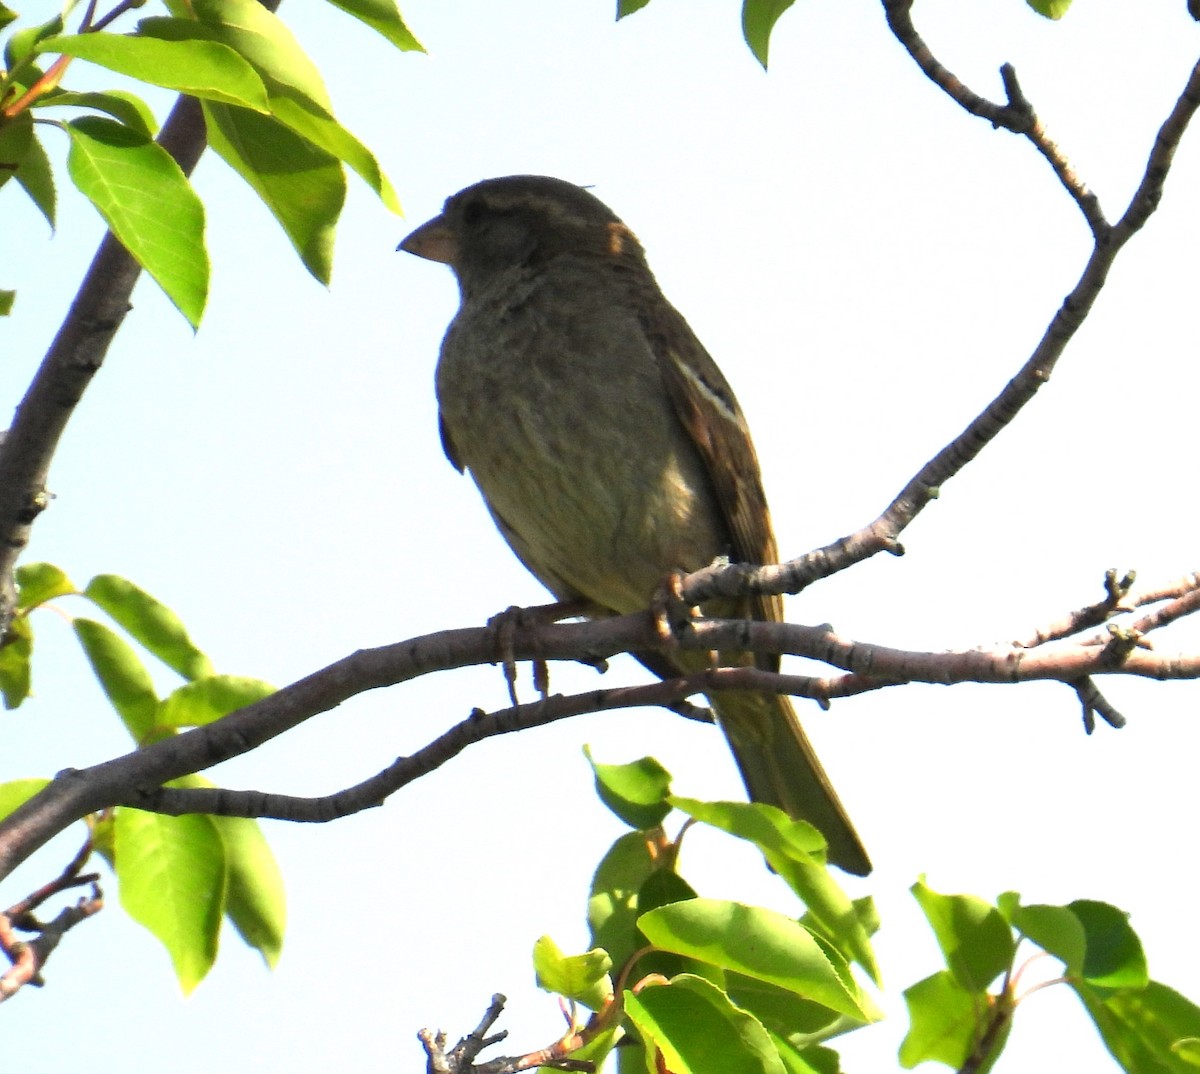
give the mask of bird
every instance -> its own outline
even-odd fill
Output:
[[[450,463],[471,475],[496,526],[520,561],[560,602],[581,604],[594,616],[630,614],[648,608],[668,577],[704,568],[720,557],[746,564],[777,563],[777,549],[758,462],[746,419],[727,380],[680,313],[664,298],[637,237],[605,203],[584,187],[548,176],[516,175],[480,181],[447,198],[441,212],[402,239],[399,250],[450,266],[459,286],[460,305],[444,336],[435,374],[441,442]],[[828,843],[828,860],[851,874],[869,874],[871,862],[787,696],[722,689],[708,698],[752,800],[774,806],[819,828]],[[782,597],[755,595],[703,604],[702,614],[772,621],[782,619]],[[709,657],[677,648],[635,656],[663,678],[703,669]],[[778,655],[720,653],[722,664],[778,669]]]

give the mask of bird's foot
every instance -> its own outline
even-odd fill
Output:
[[[497,659],[502,665],[510,699],[514,706],[519,704],[516,688],[517,666],[514,643],[518,629],[541,626],[584,615],[590,606],[585,600],[555,602],[550,604],[524,607],[512,606],[490,618],[487,624],[496,637]],[[534,686],[540,697],[545,698],[549,691],[549,671],[547,661],[538,654],[531,658]]]
[[[682,584],[687,573],[676,569],[663,578],[652,597],[650,607],[656,631],[665,652],[679,648],[679,638],[690,630],[692,623],[703,614],[683,598]],[[712,651],[709,655],[709,664],[714,667],[718,665],[718,654]]]

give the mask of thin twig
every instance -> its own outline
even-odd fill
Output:
[[[1083,724],[1087,734],[1091,735],[1095,729],[1095,716],[1100,715],[1112,728],[1119,729],[1126,725],[1127,720],[1103,695],[1090,677],[1084,677],[1070,684],[1075,691],[1081,703]]]
[[[1022,111],[1007,113],[1004,106],[997,105],[971,90],[937,59],[916,30],[911,17],[912,0],[882,0],[888,26],[925,75],[968,112],[986,120],[994,126],[1018,131],[1025,120]]]
[[[1172,582],[1166,583],[1157,588],[1137,593],[1130,598],[1130,603],[1137,607],[1141,607],[1167,600],[1172,600],[1200,589],[1200,572],[1193,572]]]
[[[731,571],[718,564],[687,578],[680,589],[684,599],[696,605],[714,597],[729,597],[747,593],[799,592],[815,582],[882,552],[904,554],[898,536],[961,470],[998,436],[1050,378],[1056,363],[1094,305],[1117,254],[1157,208],[1177,146],[1200,103],[1200,66],[1198,62],[1157,136],[1138,188],[1117,225],[1099,228],[1092,217],[1094,245],[1077,283],[1055,313],[1033,353],[1006,386],[965,429],[931,459],[911,479],[877,519],[856,532],[784,564],[755,567],[742,565]],[[1009,120],[1028,104],[1020,94],[1021,107],[997,106],[971,91],[937,61],[911,25],[911,0],[883,0],[890,26],[924,72],[968,112],[1014,130]],[[1056,172],[1088,216],[1091,195],[1058,154]],[[1049,155],[1053,143],[1033,138],[1040,151]],[[1020,93],[1014,75],[1009,81],[1012,93]]]
[[[41,985],[40,972],[50,954],[67,930],[100,910],[103,904],[102,896],[97,884],[98,874],[79,875],[90,857],[93,847],[90,833],[81,848],[55,879],[46,883],[0,914],[0,951],[10,960],[11,968],[0,979],[0,1003],[9,998],[27,984]],[[42,923],[33,916],[33,912],[51,897],[72,888],[91,884],[92,897],[81,899],[74,908],[65,909],[49,924]],[[16,935],[16,930],[39,934],[33,941],[20,940]]]
[[[143,6],[145,0],[123,0],[104,16],[89,28],[96,31],[103,30],[126,12]]]
[[[1143,635],[1168,625],[1200,609],[1200,575],[1192,574],[1190,578],[1192,582],[1191,587],[1161,607],[1132,622],[1128,629]]]
[[[590,1072],[595,1070],[595,1063],[567,1058],[567,1052],[577,1047],[572,1034],[548,1047],[518,1056],[501,1057],[476,1065],[475,1060],[482,1050],[506,1038],[506,1030],[487,1037],[487,1032],[498,1019],[507,998],[497,992],[479,1025],[452,1048],[446,1049],[447,1037],[444,1032],[422,1029],[417,1033],[427,1054],[427,1074],[511,1074],[539,1067],[568,1071]]]
[[[1111,229],[1097,197],[1078,176],[1057,144],[1048,135],[1042,122],[1023,93],[1012,65],[1006,63],[999,69],[1008,99],[1007,113],[1022,115],[1024,119],[1022,129],[1010,128],[1028,138],[1050,165],[1064,188],[1077,204],[1097,243],[1105,241]]]
[[[12,998],[23,986],[31,984],[37,986],[41,984],[41,971],[54,949],[69,930],[103,909],[103,897],[99,887],[93,884],[91,895],[80,899],[74,906],[65,908],[50,923],[38,924],[38,935],[31,941],[17,941],[6,915],[0,915],[0,945],[12,960],[12,967],[0,977],[0,1003]]]
[[[1130,603],[1129,594],[1135,578],[1135,572],[1128,572],[1119,578],[1116,570],[1109,569],[1105,576],[1105,599],[1076,610],[1061,619],[1038,629],[1028,639],[1015,641],[1014,644],[1024,648],[1034,648],[1045,643],[1068,637],[1104,623],[1114,615],[1131,610],[1134,605]]]
[[[1014,67],[1007,63],[1001,66],[1000,73],[1007,99],[1004,105],[994,103],[969,89],[935,57],[914,26],[911,14],[912,0],[882,0],[889,27],[923,72],[966,111],[987,121],[994,126],[1028,138],[1038,151],[1050,164],[1060,182],[1079,207],[1097,242],[1104,241],[1110,228],[1096,196],[1077,175],[1056,143],[1047,134],[1044,126],[1020,86]]]

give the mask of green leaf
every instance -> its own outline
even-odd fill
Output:
[[[820,832],[808,822],[794,820],[777,808],[754,803],[738,802],[705,802],[690,798],[672,797],[671,805],[705,823],[753,843],[766,855],[775,855],[783,862],[824,864],[827,844]]]
[[[16,176],[23,167],[33,139],[32,134],[33,125],[32,116],[27,110],[0,125],[0,188]]]
[[[869,935],[851,901],[825,865],[825,840],[815,828],[803,821],[797,821],[773,806],[739,802],[701,802],[693,799],[671,798],[671,804],[698,820],[753,843],[761,850],[771,867],[806,904],[812,927],[863,968],[877,984],[880,978]]]
[[[594,876],[588,906],[588,919],[592,932],[592,946],[606,949],[616,965],[623,965],[633,954],[646,946],[648,941],[636,926],[640,912],[671,902],[693,898],[696,894],[680,876],[652,856],[644,833],[630,831],[616,840],[599,865]],[[653,952],[643,956],[638,968],[641,973],[656,972],[669,976],[683,971],[690,963],[669,952]]]
[[[812,1045],[802,1049],[793,1048],[786,1040],[781,1040],[777,1035],[771,1033],[776,1048],[788,1074],[841,1074],[840,1055],[831,1048],[816,1045]]]
[[[132,648],[112,630],[100,623],[86,618],[76,618],[73,623],[75,633],[105,693],[136,743],[143,744],[154,730],[158,700],[151,677]]]
[[[331,103],[318,67],[310,59],[285,23],[256,0],[167,0],[167,7],[175,17],[170,19],[154,17],[139,21],[139,34],[166,40],[204,40],[221,42],[251,65],[272,94],[278,95],[284,87],[328,110]]]
[[[425,52],[424,48],[407,27],[402,18],[393,0],[330,0],[333,5],[342,9],[376,31],[401,51],[416,51]]]
[[[345,199],[346,179],[338,160],[272,117],[263,117],[247,110],[204,103],[210,146],[248,182],[275,216],[310,273],[326,285],[331,276],[334,227]]]
[[[175,40],[101,32],[49,37],[39,43],[36,51],[60,53],[80,58],[136,79],[203,99],[237,105],[263,112],[267,111],[266,89],[252,66],[232,48],[218,42],[203,39]]]
[[[4,4],[0,3],[0,30],[6,27],[18,17],[17,13],[13,11]]]
[[[768,66],[768,56],[770,37],[777,21],[786,10],[792,6],[794,0],[743,0],[742,19],[743,34],[747,44],[765,70]]]
[[[1057,20],[1063,17],[1070,6],[1071,0],[1027,0],[1030,7],[1040,14],[1050,19]]]
[[[175,690],[161,702],[155,719],[156,727],[177,729],[207,724],[276,692],[275,687],[259,679],[228,675],[210,675],[189,683]]]
[[[193,327],[197,327],[208,295],[209,263],[203,240],[205,209],[172,156],[145,135],[106,118],[86,116],[70,121],[66,126],[71,139],[67,168],[75,185],[94,203],[113,233],[160,286]]]
[[[671,809],[668,799],[671,775],[654,757],[645,757],[627,764],[616,765],[602,764],[594,760],[589,747],[585,746],[583,752],[593,771],[597,793],[603,803],[620,819],[634,829],[647,830],[659,827]]]
[[[56,191],[52,167],[41,141],[35,134],[32,138],[23,162],[16,175],[16,180],[46,219],[52,230],[55,226],[56,214]]]
[[[818,943],[811,933],[793,920],[776,912],[727,901],[701,898],[661,907],[642,915],[638,925],[653,945],[785,988],[863,1022],[872,1020],[878,1015],[855,984],[848,967]]]
[[[1067,905],[1082,925],[1086,938],[1086,953],[1083,960],[1082,975],[1091,986],[1104,988],[1143,988],[1149,981],[1147,966],[1140,940],[1128,923],[1128,915],[1110,904],[1089,900],[1077,900]]]
[[[544,990],[582,1003],[597,1011],[612,994],[612,983],[608,976],[613,964],[607,952],[601,949],[594,949],[582,954],[566,956],[550,936],[544,935],[536,941],[533,951],[533,962],[538,986]]]
[[[77,593],[76,587],[61,568],[47,562],[38,562],[19,566],[15,573],[18,590],[18,606],[22,609],[28,610],[57,597]]]
[[[871,937],[880,930],[881,922],[877,909],[871,896],[865,896],[851,901],[851,908],[854,915],[866,936]],[[819,935],[825,935],[824,927],[815,919],[811,913],[806,913],[799,919],[802,925]]]
[[[268,966],[275,969],[281,954],[286,923],[286,902],[282,874],[258,823],[250,818],[226,817],[211,817],[223,844],[228,865],[228,883],[226,915],[246,944],[259,951]]]
[[[0,783],[0,820],[6,817],[50,784],[50,780],[42,778],[25,778]]]
[[[1106,1046],[1125,1071],[1152,1074],[1195,1074],[1197,1043],[1200,1039],[1200,1009],[1190,1001],[1165,985],[1152,981],[1143,989],[1125,989],[1102,993],[1080,982],[1072,983],[1095,1023]]]
[[[167,949],[184,993],[188,993],[205,977],[216,957],[220,924],[225,909],[226,873],[224,846],[212,818],[200,815],[168,817],[123,807],[116,812],[114,863],[120,886],[120,901],[129,915],[153,933]]]
[[[112,574],[102,574],[92,578],[82,594],[109,615],[150,652],[186,679],[193,680],[214,674],[211,662],[192,642],[183,623],[173,611],[128,579]]]
[[[1007,922],[1012,925],[1015,917],[1021,908],[1020,894],[1015,891],[1006,891],[997,896],[996,907]]]
[[[1177,1040],[1172,1044],[1172,1051],[1190,1067],[1200,1067],[1200,1037],[1185,1037]]]
[[[139,23],[142,32],[167,39],[194,39],[198,34],[220,42],[248,58],[267,87],[270,112],[290,130],[354,169],[391,211],[400,212],[399,200],[372,153],[335,120],[321,75],[285,25],[256,0],[224,0],[218,9],[202,1],[195,6],[204,22],[181,18],[148,18]]]
[[[695,898],[697,894],[688,882],[671,868],[661,867],[655,869],[648,875],[638,892],[637,905],[642,913],[659,907],[689,900]]]
[[[661,1070],[656,1067],[652,1053],[649,1054],[644,1045],[631,1033],[625,1037],[620,1048],[616,1048],[617,1074],[662,1074]]]
[[[1012,916],[1012,923],[1020,932],[1046,951],[1063,961],[1069,974],[1078,974],[1082,970],[1087,947],[1086,933],[1077,915],[1067,907],[1044,905],[1032,905],[1019,908]]]
[[[281,871],[257,821],[247,818],[214,816],[210,818],[222,842],[227,869],[226,916],[247,944],[260,952],[269,968],[275,968],[281,953],[286,923],[286,900]],[[201,775],[192,775],[172,782],[172,786],[210,788],[216,785]]]
[[[15,302],[16,291],[7,289],[0,289],[0,316],[10,316]]]
[[[337,122],[331,114],[312,105],[296,101],[284,95],[271,98],[272,113],[293,131],[348,165],[366,182],[387,208],[396,213],[401,212],[399,200],[390,182],[382,172],[374,155],[348,131]]]
[[[626,1012],[644,1038],[662,1052],[665,1068],[676,1074],[787,1074],[770,1037],[756,1019],[735,1007],[722,992],[704,979],[690,975],[681,975],[666,985],[647,987],[637,994],[625,992]]]
[[[978,1034],[979,1017],[982,1000],[979,995],[964,988],[950,971],[941,971],[909,987],[903,994],[910,1018],[910,1027],[900,1047],[899,1060],[904,1069],[910,1069],[925,1061],[941,1062],[956,1070],[963,1066],[974,1047]]]
[[[40,71],[30,63],[29,67],[24,66],[35,53],[38,43],[44,39],[59,33],[63,27],[63,21],[61,13],[44,24],[15,31],[7,40],[4,47],[4,67],[8,69],[7,74],[12,78],[20,70],[24,84],[26,85],[41,75]]]
[[[726,990],[732,1001],[755,1016],[767,1029],[795,1050],[802,1050],[840,1029],[852,1029],[861,1025],[861,1019],[848,1019],[832,1011],[827,1007],[797,995],[794,991],[736,973],[727,973],[726,978]]]
[[[697,898],[697,894],[691,886],[670,867],[663,866],[653,870],[646,878],[637,894],[636,903],[639,914],[664,906]],[[669,978],[685,972],[692,972],[704,975],[712,972],[711,968],[673,952],[656,950],[643,954],[638,961],[638,975],[643,976],[653,973]],[[634,951],[644,948],[649,941],[639,929],[634,932],[632,947]]]
[[[617,9],[617,21],[647,6],[650,0],[618,0]]]
[[[103,92],[75,92],[58,89],[39,100],[39,107],[72,107],[95,110],[107,113],[129,128],[151,137],[157,133],[158,126],[156,118],[146,103],[134,94],[118,90]]]
[[[638,894],[646,880],[657,867],[650,854],[645,836],[639,832],[628,832],[615,841],[598,866],[592,881],[587,912],[592,946],[607,950],[616,964],[621,965],[644,943],[637,929]]]
[[[977,897],[965,895],[942,895],[927,887],[922,879],[910,888],[932,927],[948,967],[962,986],[970,992],[981,994],[996,977],[1010,967],[1015,951],[1015,943],[1010,927],[997,909]]]
[[[19,616],[12,621],[8,634],[0,648],[0,693],[3,697],[5,708],[11,710],[20,706],[31,692],[31,656],[33,644],[32,628],[27,617]]]

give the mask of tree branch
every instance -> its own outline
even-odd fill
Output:
[[[516,622],[501,638],[489,627],[447,631],[353,654],[264,699],[219,720],[91,768],[66,772],[0,824],[0,878],[61,829],[95,811],[118,804],[171,814],[194,812],[324,823],[381,804],[392,793],[435,770],[476,742],[581,714],[650,705],[670,706],[691,695],[719,690],[749,690],[807,697],[827,707],[832,699],[913,682],[946,685],[962,683],[1016,684],[1040,680],[1061,681],[1078,695],[1085,709],[1117,725],[1122,719],[1090,680],[1107,674],[1165,679],[1200,679],[1200,654],[1161,653],[1148,647],[1127,627],[1102,647],[1089,641],[1046,641],[1033,648],[1015,644],[955,651],[910,651],[843,638],[829,627],[739,620],[688,619],[677,636],[664,644],[650,612],[581,623]],[[722,667],[635,687],[604,688],[571,695],[558,695],[488,713],[477,710],[421,749],[354,786],[324,796],[308,798],[251,790],[163,788],[163,783],[250,751],[356,694],[442,671],[497,661],[501,640],[505,655],[517,659],[599,661],[616,653],[681,647],[703,651],[783,653],[819,661],[845,674],[828,678],[773,673],[753,667]]]
[[[0,441],[0,644],[7,635],[16,607],[14,564],[29,542],[32,524],[52,499],[47,484],[51,461],[71,416],[105,357],[116,333],[130,309],[130,296],[142,269],[111,233],[107,231],[67,314],[15,414],[13,424]],[[156,141],[176,160],[184,174],[190,176],[207,144],[203,113],[196,98],[179,95]],[[92,8],[86,12],[81,29],[100,29],[125,12],[141,5],[133,0],[122,0],[109,14],[91,26]],[[268,11],[276,12],[281,0],[259,0]]]
[[[1117,254],[1157,208],[1176,149],[1200,102],[1200,62],[1194,67],[1172,111],[1158,132],[1140,183],[1118,224],[1107,225],[1095,196],[1075,174],[1055,144],[1049,140],[1008,64],[1002,71],[1010,102],[1000,106],[971,91],[937,60],[914,28],[911,17],[912,0],[882,0],[890,28],[927,76],[963,108],[995,125],[1027,136],[1054,167],[1056,174],[1083,212],[1093,233],[1093,247],[1078,281],[1052,319],[1037,347],[1017,374],[969,425],[916,473],[877,519],[856,532],[785,564],[756,567],[741,565],[731,572],[717,567],[692,575],[683,588],[683,598],[695,605],[717,596],[730,597],[744,593],[799,592],[815,582],[882,552],[904,554],[898,536],[959,472],[999,435],[1051,377],[1054,367],[1095,303]]]
[[[1138,604],[1128,595],[1135,579],[1135,572],[1129,572],[1119,579],[1114,568],[1106,572],[1105,579],[1106,596],[1103,600],[1076,610],[1060,620],[1039,628],[1026,640],[1013,643],[1023,648],[1034,648],[1047,642],[1062,639],[1103,623],[1115,615],[1129,611]]]

